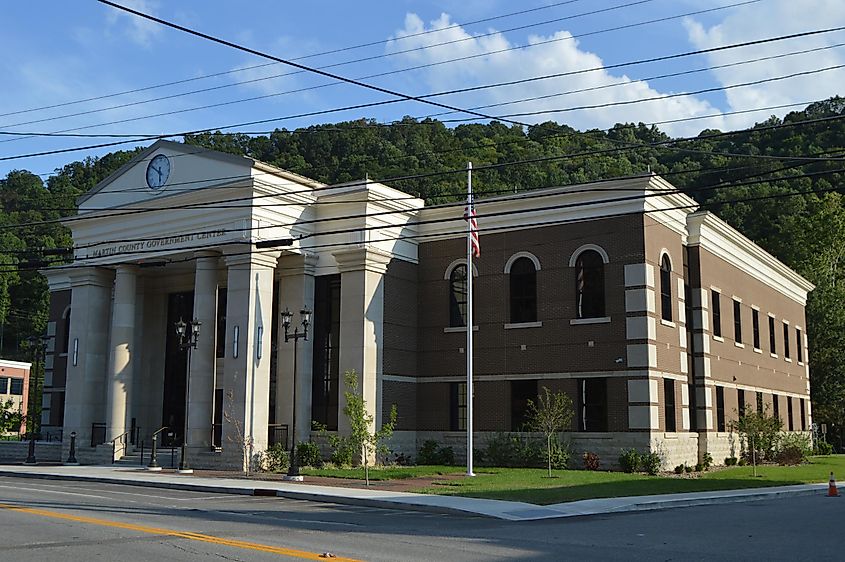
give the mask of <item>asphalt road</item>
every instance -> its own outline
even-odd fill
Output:
[[[845,560],[845,498],[798,497],[731,504],[560,520],[516,523],[480,518],[330,504],[275,498],[225,495],[114,485],[0,477],[0,562],[90,561],[161,562],[168,561],[318,559],[321,553],[361,560],[527,560],[531,559],[642,560]]]

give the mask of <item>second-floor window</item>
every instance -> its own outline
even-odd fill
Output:
[[[672,301],[671,278],[671,263],[668,255],[664,254],[661,260],[660,273],[661,312],[661,317],[663,320],[672,321]]]
[[[733,300],[734,324],[734,338],[736,343],[742,343],[742,332],[741,309],[741,303],[737,300]]]
[[[450,327],[459,327],[466,326],[467,298],[467,288],[466,265],[456,265],[450,275]]]
[[[510,323],[536,322],[537,318],[537,286],[536,282],[537,272],[533,261],[527,257],[520,257],[514,261],[511,266],[509,275],[510,281]]]
[[[717,337],[722,337],[721,322],[721,314],[720,293],[714,290],[711,290],[712,311],[713,331],[713,335]]]
[[[753,339],[753,347],[756,349],[760,349],[760,334],[759,317],[759,313],[757,309],[752,309],[752,317]]]
[[[769,315],[769,333],[770,353],[775,354],[777,353],[776,345],[775,326],[775,319]]]
[[[604,262],[602,256],[595,250],[586,250],[578,255],[575,265],[576,271],[576,312],[577,318],[600,318],[605,316],[605,309]]]
[[[789,360],[790,357],[789,331],[789,324],[785,323],[783,325],[784,347],[784,357]]]

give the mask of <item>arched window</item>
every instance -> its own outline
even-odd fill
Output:
[[[529,257],[519,257],[510,266],[510,323],[537,322],[536,271],[534,262]]]
[[[590,249],[580,253],[575,261],[576,277],[576,310],[577,318],[600,318],[605,316],[604,260],[600,253]]]
[[[450,313],[450,327],[459,327],[466,326],[467,300],[467,288],[466,265],[462,264],[454,267],[449,277],[450,297],[449,305]]]
[[[662,320],[672,321],[673,316],[672,311],[671,271],[671,263],[668,254],[664,254],[661,260],[660,271],[661,314]]]

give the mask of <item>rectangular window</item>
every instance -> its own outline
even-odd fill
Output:
[[[775,354],[777,353],[775,331],[775,319],[769,315],[769,333],[770,353]]]
[[[753,347],[756,349],[760,349],[760,338],[759,315],[759,311],[755,309],[752,309],[752,315],[753,337]]]
[[[796,355],[798,362],[803,362],[803,344],[802,333],[800,328],[796,328],[796,333],[797,351]]]
[[[745,391],[741,389],[737,389],[738,413],[739,417],[744,416],[746,412],[745,395]]]
[[[227,295],[227,287],[219,287],[217,295],[216,328],[216,358],[225,358],[226,346],[226,329]]]
[[[315,277],[315,301],[313,328],[312,395],[312,420],[325,425],[328,430],[333,431],[338,429],[338,404],[340,392],[340,313],[341,275],[326,275]]]
[[[580,406],[579,410],[580,416],[580,427],[582,431],[597,432],[603,432],[607,431],[607,381],[603,378],[580,379],[580,397],[579,395]]]
[[[8,394],[8,390],[9,378],[7,377],[0,377],[0,394]]]
[[[787,397],[787,425],[789,431],[794,431],[793,403],[793,397]]]
[[[783,325],[784,347],[784,357],[788,359],[790,358],[789,330],[789,324],[785,323]]]
[[[801,431],[806,431],[807,429],[806,417],[805,404],[805,399],[799,399],[800,412],[799,410],[800,416],[800,423]]]
[[[19,378],[11,378],[9,394],[14,395],[23,395],[23,389],[24,383],[23,379]]]
[[[451,383],[451,410],[450,431],[463,431],[467,429],[467,383]]]
[[[676,423],[675,394],[675,381],[671,379],[664,379],[664,405],[665,427],[665,432],[675,432],[677,428]]]
[[[716,393],[716,410],[717,432],[725,432],[726,428],[724,393],[724,387],[717,386],[715,387]]]
[[[713,331],[713,336],[722,337],[721,320],[721,316],[720,293],[714,290],[711,290],[712,311]]]
[[[527,406],[528,400],[537,401],[537,380],[515,380],[510,382],[511,398],[511,431],[522,431],[526,430],[525,426],[528,420],[527,413]]]
[[[780,419],[779,410],[779,397],[777,394],[773,394],[773,417],[776,419]]]
[[[742,332],[741,309],[741,303],[735,299],[733,302],[734,324],[734,338],[736,343],[742,343]]]
[[[757,413],[762,415],[764,406],[763,401],[763,396],[762,392],[756,392],[756,405]]]

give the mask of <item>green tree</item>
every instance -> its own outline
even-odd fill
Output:
[[[360,455],[360,461],[364,468],[366,485],[369,485],[369,466],[371,457],[377,462],[378,456],[388,454],[388,450],[385,441],[392,436],[397,418],[397,412],[396,405],[392,405],[388,421],[377,430],[374,427],[374,416],[367,411],[366,401],[359,390],[359,386],[357,373],[353,370],[345,372],[344,381],[346,388],[344,395],[347,402],[342,411],[347,418],[350,428],[350,434],[347,438],[349,443]]]
[[[548,465],[548,476],[552,477],[552,459],[554,439],[558,433],[568,428],[574,415],[572,400],[567,394],[560,392],[552,394],[548,388],[544,386],[543,393],[537,397],[537,404],[532,400],[527,400],[528,419],[529,427],[545,434]]]
[[[9,399],[4,402],[0,402],[0,435],[4,435],[10,433],[18,433],[26,417],[21,411],[20,407],[15,406],[13,400]]]

